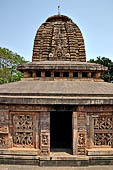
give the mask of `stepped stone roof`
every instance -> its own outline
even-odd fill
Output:
[[[91,104],[113,104],[113,84],[111,83],[102,82],[74,81],[19,81],[21,82],[10,83],[2,85],[0,85],[0,103],[3,104],[9,103],[10,104],[51,104],[86,104],[84,105]]]
[[[18,67],[19,70],[24,72],[26,76],[27,75],[23,81],[5,84],[0,86],[0,103],[3,104],[40,104],[38,105],[45,104],[43,105],[50,104],[48,105],[55,104],[81,105],[94,104],[113,104],[113,84],[109,83],[101,82],[99,75],[108,69],[100,64],[91,63],[87,63],[86,60],[84,40],[81,32],[79,28],[69,17],[61,15],[54,15],[56,16],[49,17],[46,22],[41,25],[37,32],[34,43],[32,62],[23,64],[23,65]],[[55,70],[67,71],[67,69],[71,73],[77,72],[77,73],[81,73],[85,71],[90,74],[85,78],[81,78],[80,75],[76,78],[71,79],[70,76],[66,79],[59,76],[57,80],[46,79],[41,75],[43,79],[35,79],[36,73],[40,70],[45,73],[48,69],[51,73],[51,69],[54,73]],[[91,75],[93,72],[97,75],[92,78]]]
[[[62,15],[54,15],[56,16],[49,17],[46,21],[46,22],[41,25],[36,34],[33,51],[32,61],[58,60],[81,61],[86,61],[86,58],[84,40],[82,34],[79,28],[69,17]]]
[[[70,81],[66,80],[62,81],[36,81],[32,81],[28,80],[30,81],[22,81],[10,83],[2,85],[0,85],[0,95],[5,95],[10,94],[8,95],[14,94],[19,95],[27,95],[28,93],[32,95],[48,94],[67,94],[80,95],[78,94],[85,95],[104,95],[113,96],[113,85],[112,83],[102,82],[93,82],[86,80],[88,81]],[[21,91],[21,94],[20,93]]]
[[[75,71],[80,70],[88,70],[92,71],[91,70],[95,71],[99,70],[103,72],[103,71],[107,71],[107,67],[104,66],[99,64],[85,62],[67,61],[41,61],[35,62],[34,60],[34,62],[22,64],[22,65],[18,67],[18,70],[22,71],[25,70],[36,69],[49,70],[53,69],[57,70],[61,69],[68,70],[77,70]]]
[[[86,57],[84,40],[81,32],[79,28],[69,17],[62,15],[56,15],[49,17],[40,27],[37,31],[34,42],[33,52],[32,61],[31,63],[26,63],[18,67],[18,70],[25,72],[25,70],[30,72],[35,70],[35,72],[39,70],[71,70],[82,71],[80,70],[89,71],[97,71],[101,73],[107,70],[107,67],[102,66],[98,64],[86,62]]]

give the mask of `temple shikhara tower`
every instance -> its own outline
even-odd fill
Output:
[[[76,164],[78,160],[87,164],[94,164],[96,161],[104,164],[106,160],[113,163],[112,157],[113,153],[113,84],[104,82],[101,78],[101,74],[105,72],[108,69],[102,65],[86,62],[86,57],[85,46],[83,36],[78,26],[68,17],[59,14],[48,18],[40,27],[37,31],[34,42],[32,62],[24,64],[18,67],[18,70],[24,73],[24,77],[21,81],[2,85],[0,87],[0,152],[1,158],[6,160],[10,157],[12,159],[17,160],[16,156],[19,158],[26,159],[29,155],[29,161],[36,161],[44,163],[46,161],[51,162],[65,160],[69,160]]]

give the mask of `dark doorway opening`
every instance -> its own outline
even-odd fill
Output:
[[[51,112],[50,115],[50,145],[51,149],[56,148],[67,148],[71,149],[72,147],[72,112],[68,112],[64,111],[65,112]]]

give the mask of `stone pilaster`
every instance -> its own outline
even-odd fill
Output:
[[[78,72],[78,78],[81,79],[82,77],[82,72]]]
[[[10,147],[11,143],[10,141],[9,128],[9,112],[4,110],[0,110],[0,147],[1,149],[5,148],[5,149]]]
[[[41,155],[46,155],[50,153],[50,112],[40,112],[40,143]]]
[[[77,140],[78,138],[77,144],[78,148],[77,146],[77,151],[78,155],[85,155],[86,153],[87,139],[87,125],[86,112],[84,110],[84,106],[78,106],[77,119],[78,133]]]
[[[35,78],[36,78],[36,72],[34,70],[33,72],[32,75],[33,73],[32,77]]]
[[[73,140],[73,155],[76,155],[77,153],[77,132],[78,134],[77,129],[77,112],[73,112],[72,117],[72,126]]]

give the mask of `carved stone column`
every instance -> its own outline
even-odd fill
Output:
[[[86,113],[84,109],[84,106],[78,106],[77,119],[78,133],[77,139],[78,137],[77,141],[78,151],[78,155],[85,155],[86,154],[87,140],[87,117]]]
[[[73,78],[73,72],[69,72],[69,78]]]
[[[88,74],[88,78],[91,78],[91,72],[88,72],[87,76]]]
[[[82,77],[82,72],[78,72],[78,78],[81,79]]]
[[[46,155],[50,153],[50,112],[40,112],[40,145],[41,155]]]
[[[35,135],[36,139],[35,144],[36,149],[39,149],[40,142],[39,139],[40,141],[39,132],[39,116],[40,112],[37,112],[35,118]]]
[[[36,73],[37,72],[33,71],[32,76],[34,78],[36,78]]]
[[[96,79],[99,79],[101,75],[100,71],[99,73],[98,71],[96,74]]]

